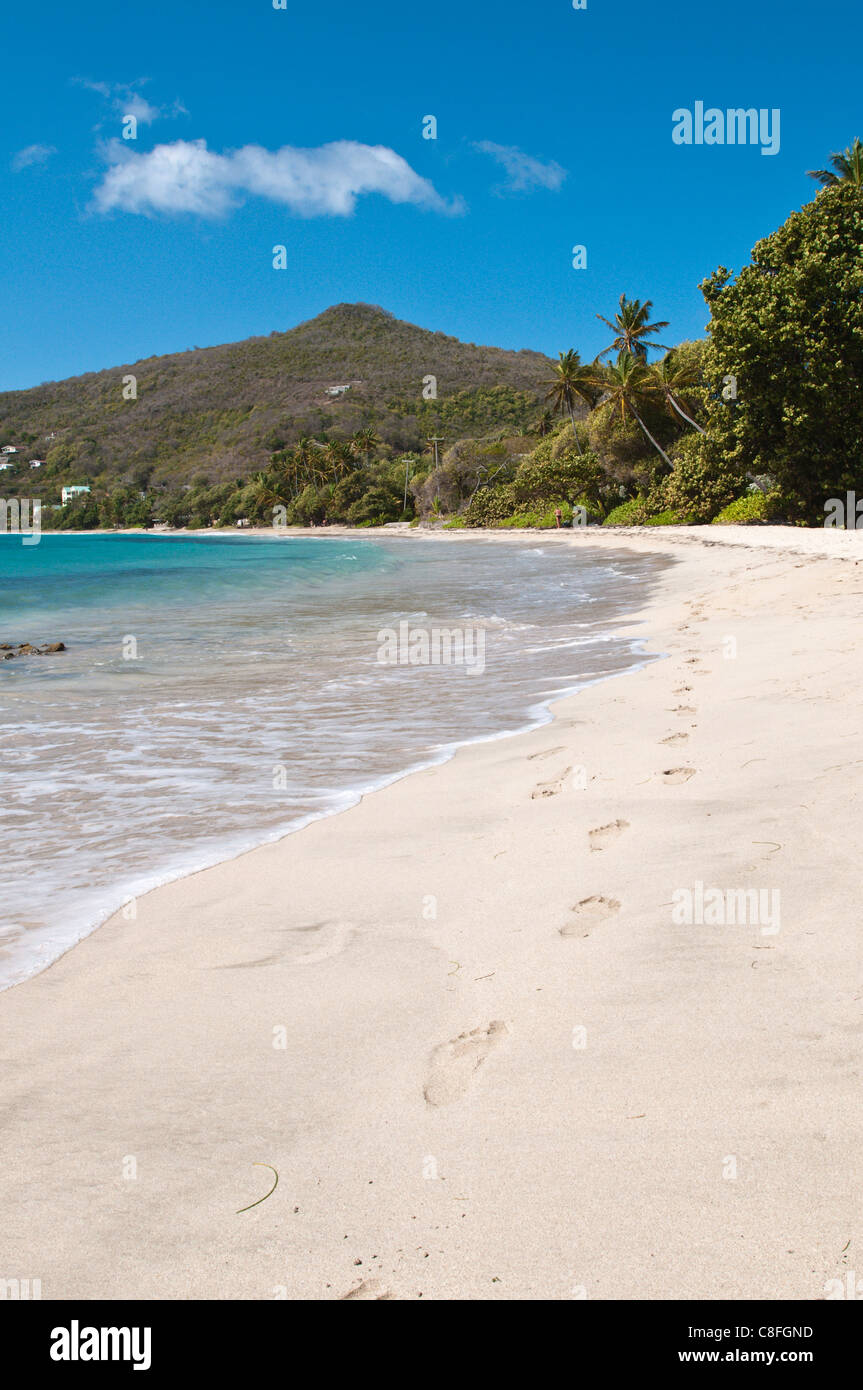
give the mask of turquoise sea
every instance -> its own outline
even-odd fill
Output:
[[[354,803],[365,791],[448,756],[459,744],[523,729],[546,718],[548,702],[578,686],[646,661],[636,639],[615,635],[615,622],[638,607],[667,560],[542,543],[542,537],[500,545],[477,539],[214,535],[45,535],[29,548],[15,535],[0,535],[0,643],[64,641],[66,653],[0,661],[0,714],[3,756],[0,765],[0,987],[16,982],[48,963],[117,908],[159,883],[216,862]],[[471,672],[462,665],[381,665],[379,632],[405,622],[422,631],[437,626],[483,634],[484,670]]]

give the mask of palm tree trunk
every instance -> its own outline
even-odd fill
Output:
[[[675,400],[672,393],[668,391],[668,398],[670,403],[676,412],[686,421],[701,434],[705,434],[705,430],[682,410]]]
[[[653,446],[659,453],[670,469],[673,471],[673,464],[665,452],[651,434],[644,423],[630,400],[629,405],[636,420],[647,438]]]
[[[583,451],[580,445],[578,438],[573,410],[571,404],[568,407],[572,428],[574,438],[578,454],[583,457]]]

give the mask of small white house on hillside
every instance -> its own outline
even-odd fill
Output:
[[[80,485],[78,486],[70,486],[61,488],[61,502],[64,506],[76,496],[89,494],[91,490],[90,486]]]
[[[7,445],[0,448],[0,453],[7,455],[17,454],[18,450],[16,446]]]

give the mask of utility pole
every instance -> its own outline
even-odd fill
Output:
[[[402,460],[405,464],[405,483],[403,509],[403,516],[406,512],[407,504],[407,493],[408,487],[410,466],[411,460],[409,456],[405,456]]]
[[[427,442],[434,444],[435,468],[439,468],[439,454],[438,445],[444,441],[445,437],[440,436],[428,437]]]

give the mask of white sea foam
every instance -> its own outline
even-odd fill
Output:
[[[370,791],[450,756],[459,745],[495,738],[547,721],[549,701],[586,683],[643,662],[634,639],[614,636],[613,620],[642,604],[644,585],[663,562],[636,556],[612,569],[606,555],[573,563],[559,551],[469,543],[444,549],[411,541],[351,544],[349,567],[335,540],[220,545],[216,565],[206,542],[144,540],[118,549],[97,536],[84,550],[90,589],[64,568],[84,541],[46,536],[38,550],[59,572],[54,600],[43,580],[37,624],[25,604],[4,614],[4,626],[33,639],[67,640],[65,655],[3,663],[0,687],[5,750],[0,817],[6,848],[0,862],[0,987],[42,968],[124,904],[154,887],[224,860],[349,806]],[[468,622],[486,631],[486,668],[481,679],[468,679],[458,667],[383,667],[377,664],[377,632],[406,618],[413,625],[456,627]],[[127,632],[137,635],[140,661],[123,661],[120,641]],[[144,553],[146,578],[134,569]]]

